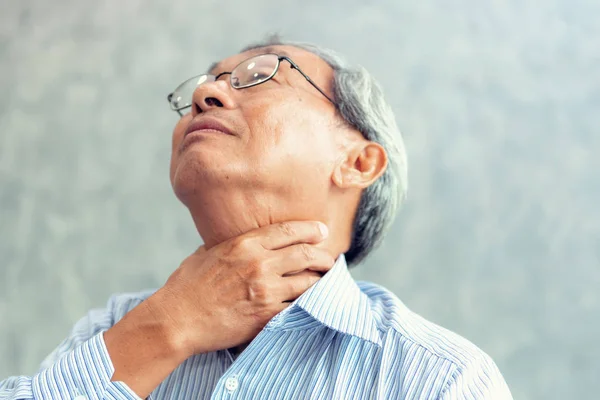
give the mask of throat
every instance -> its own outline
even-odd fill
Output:
[[[241,354],[248,346],[248,344],[244,344],[235,347],[229,348],[228,351],[231,356],[233,360],[236,360]]]

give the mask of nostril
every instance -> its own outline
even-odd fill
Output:
[[[223,106],[222,102],[217,99],[213,97],[209,97],[205,99],[205,103],[209,106],[223,107]]]

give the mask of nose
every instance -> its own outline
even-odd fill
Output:
[[[192,98],[192,108],[191,112],[194,117],[199,114],[214,108],[224,108],[231,109],[235,107],[235,104],[230,92],[232,89],[226,80],[218,80],[213,82],[209,82],[198,86],[194,92]]]

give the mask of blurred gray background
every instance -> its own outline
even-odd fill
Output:
[[[0,378],[34,372],[42,359],[68,334],[70,327],[92,307],[103,307],[110,294],[158,286],[200,242],[187,211],[173,197],[168,180],[170,134],[178,116],[169,110],[165,95],[185,78],[203,71],[210,62],[227,56],[269,32],[279,32],[291,39],[314,42],[336,49],[369,69],[382,83],[403,130],[409,156],[410,197],[383,247],[352,274],[386,285],[416,312],[469,338],[495,359],[517,399],[579,399],[595,397],[600,369],[600,180],[597,175],[600,168],[600,2],[567,0],[493,1],[474,0],[294,2],[256,0],[248,2],[196,1],[0,0]]]

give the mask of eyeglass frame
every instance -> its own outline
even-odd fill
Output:
[[[335,101],[328,96],[311,78],[300,69],[296,63],[287,56],[283,56],[273,53],[262,54],[256,55],[244,60],[238,64],[230,72],[222,72],[217,75],[207,74],[203,74],[192,77],[181,83],[176,89],[189,80],[205,76],[209,77],[214,76],[214,81],[218,80],[221,76],[228,74],[230,75],[230,82],[231,87],[237,90],[245,89],[251,87],[257,86],[270,80],[275,76],[279,69],[282,60],[286,61],[290,64],[290,68],[296,70],[317,90],[330,101],[333,105],[337,107]],[[236,87],[233,84],[231,80],[233,72],[241,65],[254,58],[267,55],[273,55],[277,57],[277,64],[271,74],[267,78],[248,84]],[[193,106],[193,103],[179,108],[174,108],[171,100],[176,91],[169,93],[167,98],[172,110],[177,112],[181,116],[185,115],[180,111]],[[194,92],[197,87],[206,83],[206,80],[195,87]]]

